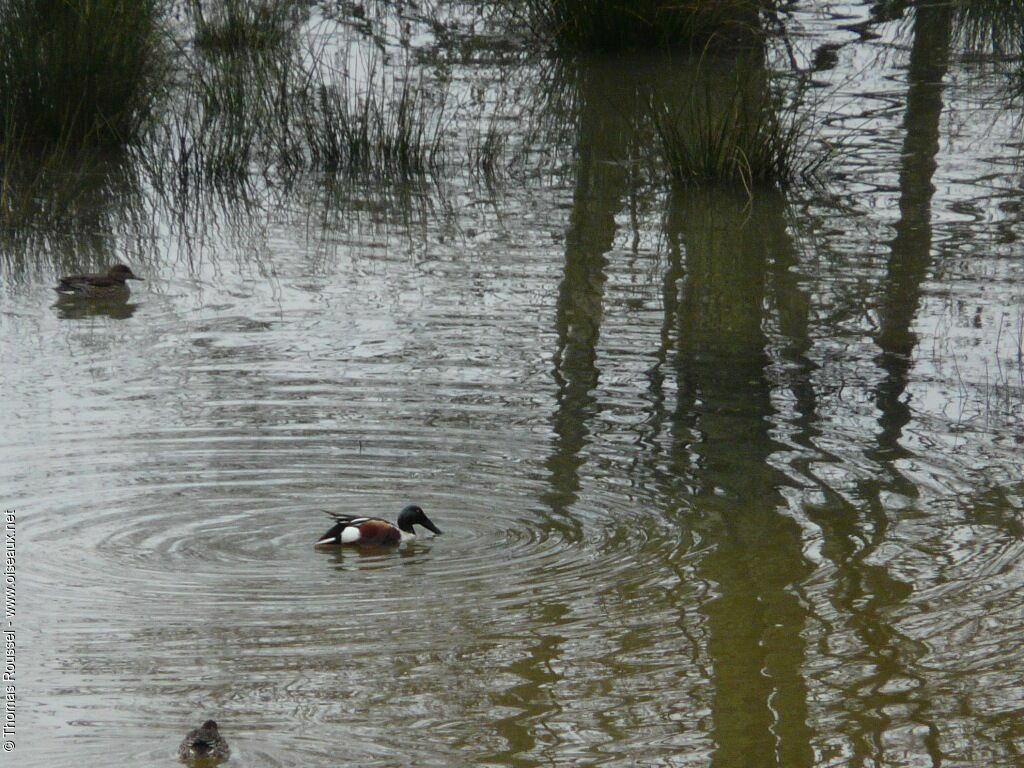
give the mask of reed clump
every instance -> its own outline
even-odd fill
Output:
[[[391,176],[405,178],[430,172],[441,162],[446,105],[445,92],[441,91],[429,95],[429,90],[409,77],[394,77],[379,75],[371,71],[365,79],[355,79],[346,74],[325,78],[321,71],[303,92],[295,110],[312,166],[321,170],[359,175]]]
[[[721,184],[742,186],[750,193],[755,187],[784,188],[798,182],[816,183],[832,151],[817,139],[813,108],[804,103],[799,86],[787,92],[770,72],[732,63],[725,67],[701,66],[686,92],[670,100],[653,95],[648,106],[661,159],[674,182],[685,184]]]
[[[253,173],[264,175],[269,172],[289,176],[307,171],[391,180],[425,175],[438,169],[443,161],[444,131],[450,117],[447,105],[447,88],[442,81],[429,81],[409,65],[397,71],[374,62],[344,61],[320,48],[285,47],[268,56],[220,56],[200,61],[185,92],[178,95],[161,128],[167,150],[151,163],[167,179],[162,169],[169,165],[176,169],[178,187],[238,181]]]
[[[183,172],[186,168],[197,179],[219,182],[247,177],[260,156],[266,154],[264,148],[271,134],[272,124],[268,90],[271,80],[266,62],[254,62],[242,57],[226,57],[213,65],[197,69],[190,89],[182,100],[182,110],[172,118],[173,132],[182,151],[178,161]]]
[[[969,52],[993,53],[998,57],[1011,57],[1019,60],[1024,54],[1024,0],[955,0],[950,4],[955,38]]]
[[[162,0],[6,0],[0,4],[0,106],[5,112],[3,151],[12,152],[14,146],[112,148],[139,142],[165,89],[168,55]]]
[[[284,45],[294,33],[293,10],[295,3],[290,0],[265,0],[254,2],[250,0],[218,0],[205,4],[200,0],[192,0],[189,7],[195,26],[194,43],[197,49],[207,53],[228,55],[241,53],[270,51]]]
[[[949,8],[952,18],[953,41],[969,54],[977,56],[996,72],[1003,76],[1003,91],[1010,100],[1019,103],[1024,94],[1024,0],[955,0]]]
[[[649,49],[653,47],[673,49],[688,48],[693,49],[718,44],[731,45],[748,43],[760,35],[759,15],[767,0],[521,0],[521,10],[533,36],[548,42],[558,49],[580,52],[613,51],[633,49]]]
[[[0,252],[31,254],[33,249],[16,249],[17,244],[34,244],[38,253],[65,253],[53,241],[69,235],[103,238],[99,233],[112,232],[111,216],[123,220],[132,215],[133,203],[138,202],[141,186],[136,159],[125,153],[96,153],[55,149],[47,152],[9,152],[0,157]]]

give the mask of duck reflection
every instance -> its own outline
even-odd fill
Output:
[[[399,547],[358,546],[315,548],[314,552],[330,560],[333,568],[340,571],[367,571],[392,569],[398,561],[411,562],[418,562],[429,558],[430,547],[429,543],[410,543]]]
[[[68,320],[76,320],[100,317],[107,317],[119,320],[127,319],[133,316],[139,305],[129,300],[129,294],[126,290],[123,296],[119,295],[99,297],[94,297],[75,295],[60,295],[54,305],[60,318]]]

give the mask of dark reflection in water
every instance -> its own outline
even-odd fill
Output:
[[[566,241],[564,272],[559,284],[555,320],[557,346],[553,358],[553,374],[557,387],[557,402],[552,425],[556,443],[546,464],[551,474],[551,490],[545,498],[556,524],[566,526],[564,533],[580,538],[580,523],[568,513],[580,490],[579,468],[583,461],[580,455],[589,435],[588,422],[596,414],[598,378],[597,351],[603,315],[606,256],[611,247],[617,230],[615,219],[628,193],[626,161],[634,110],[627,105],[637,103],[639,85],[632,73],[623,73],[607,66],[584,67],[578,74],[578,118],[576,179]],[[624,109],[608,110],[610,104],[625,105]]]
[[[314,552],[334,562],[339,570],[362,570],[375,567],[389,568],[393,566],[396,558],[420,560],[430,552],[430,534],[424,534],[424,541],[413,541],[400,547],[386,546],[357,546],[315,547]]]
[[[116,298],[92,298],[62,295],[58,299],[54,306],[57,310],[59,317],[66,320],[74,320],[95,317],[108,317],[112,319],[126,319],[132,316],[138,307],[136,303],[129,301],[127,296]]]
[[[616,67],[598,65],[579,69],[566,87],[576,87],[574,102],[578,109],[576,177],[566,239],[564,269],[558,288],[555,319],[557,345],[553,357],[553,375],[557,389],[552,424],[553,446],[545,465],[550,477],[550,489],[542,495],[544,523],[568,542],[582,542],[583,522],[572,512],[581,488],[580,470],[585,460],[581,454],[590,436],[589,423],[596,413],[598,380],[597,351],[603,314],[606,256],[616,234],[615,218],[626,194],[626,156],[634,110],[608,110],[608,105],[635,102],[638,96],[636,79]],[[522,708],[522,712],[499,722],[497,727],[509,748],[505,757],[511,765],[534,765],[539,746],[552,741],[545,733],[545,717],[561,709],[550,691],[558,676],[554,672],[565,639],[556,632],[544,632],[530,648],[529,655],[507,669],[524,681],[495,699],[500,705]],[[562,600],[550,599],[532,616],[531,624],[555,628],[568,616],[568,607]]]
[[[866,504],[868,531],[863,547],[849,559],[851,576],[845,580],[842,604],[850,611],[875,673],[859,684],[871,691],[871,703],[861,709],[854,719],[863,731],[855,745],[865,758],[885,760],[884,733],[891,726],[889,712],[901,707],[908,707],[910,719],[924,728],[923,744],[934,765],[941,765],[940,722],[930,713],[929,692],[917,667],[925,648],[906,637],[885,618],[889,608],[910,596],[910,586],[892,577],[884,568],[864,566],[890,535],[890,514],[884,500],[890,493],[909,500],[918,497],[917,489],[894,463],[909,454],[901,445],[902,430],[912,418],[906,393],[917,337],[911,329],[918,309],[923,282],[931,265],[931,204],[942,107],[943,80],[948,68],[952,11],[949,5],[921,5],[915,9],[904,127],[905,132],[899,183],[899,218],[891,248],[879,311],[879,329],[875,340],[881,351],[878,361],[884,375],[874,391],[879,427],[876,447],[866,452],[879,466],[877,479],[863,483],[859,491]]]
[[[922,284],[931,265],[931,202],[934,189],[932,178],[936,168],[935,157],[939,148],[939,123],[942,113],[943,79],[948,68],[952,10],[947,5],[925,5],[915,10],[913,36],[908,73],[907,103],[904,120],[905,138],[901,155],[899,213],[879,309],[879,329],[876,340],[881,352],[879,362],[885,373],[885,380],[876,391],[876,400],[881,416],[880,451],[890,451],[889,461],[900,455],[899,441],[902,428],[910,418],[909,408],[901,399],[908,380],[908,373],[917,339],[911,327],[918,308]]]
[[[26,156],[3,165],[3,211],[0,217],[0,260],[5,266],[5,279],[18,283],[56,272],[61,274],[99,272],[118,261],[137,263],[140,258],[148,258],[151,246],[151,211],[147,211],[140,169],[136,158],[122,156],[106,157],[69,155],[58,158]]]
[[[668,412],[665,425],[672,433],[672,480],[686,507],[684,522],[709,550],[698,572],[712,583],[715,596],[700,609],[708,618],[708,650],[715,682],[712,710],[715,766],[745,766],[755,754],[767,765],[793,766],[812,765],[805,690],[801,675],[805,610],[794,588],[811,571],[803,559],[800,530],[792,519],[780,513],[785,475],[771,469],[770,457],[779,447],[769,436],[773,412],[766,372],[765,294],[770,264],[793,248],[786,235],[781,202],[768,196],[751,205],[744,196],[683,190],[672,196],[666,225],[671,257],[665,291],[678,296],[666,309],[667,334],[675,339],[669,367],[676,380],[677,400]]]

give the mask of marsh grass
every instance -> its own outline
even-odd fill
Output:
[[[680,48],[701,49],[711,45],[733,45],[747,43],[760,36],[759,12],[766,3],[761,0],[521,0],[521,13],[534,38],[545,41],[560,49],[578,52],[616,51],[625,49]]]
[[[966,50],[977,53],[991,53],[997,56],[1019,58],[1024,57],[1024,0],[955,0],[952,4],[955,38]]]
[[[787,91],[775,76],[762,69],[732,62],[725,67],[702,61],[687,91],[678,98],[651,97],[648,107],[661,160],[674,181],[683,184],[720,184],[741,186],[751,193],[757,187],[785,188],[799,182],[814,183],[820,180],[823,168],[830,158],[832,150],[817,140],[813,105],[807,105],[803,88],[799,84]]]
[[[0,4],[0,106],[5,113],[3,147],[8,152],[13,146],[113,148],[139,142],[165,89],[168,58],[161,0],[6,0]]]
[[[21,260],[34,263],[40,260],[72,258],[93,246],[97,240],[109,240],[114,232],[132,228],[142,229],[145,217],[138,214],[142,192],[139,166],[134,158],[124,154],[86,152],[77,149],[65,151],[10,153],[0,160],[0,257],[11,263]]]
[[[195,27],[194,42],[197,49],[211,54],[230,55],[246,52],[270,51],[286,44],[294,34],[295,26],[292,13],[295,3],[291,0],[262,0],[255,2],[244,0],[219,0],[205,4],[199,0],[192,0],[188,6]]]
[[[315,69],[314,76],[298,94],[299,98],[295,110],[312,165],[325,171],[407,178],[429,172],[442,164],[444,132],[447,121],[447,92],[442,83],[433,83],[428,87],[423,75],[416,76],[410,68],[389,75],[372,62],[365,70],[365,76],[355,77],[349,72],[334,71],[321,61]]]
[[[163,188],[195,189],[206,184],[235,184],[251,175],[288,177],[307,172],[374,177],[385,180],[404,179],[433,172],[442,166],[448,111],[446,86],[411,66],[353,62],[327,53],[321,43],[310,42],[309,46],[292,45],[265,56],[231,55],[196,59],[188,87],[176,97],[161,126],[159,148],[150,155],[150,165]]]
[[[242,58],[231,58],[197,71],[182,114],[191,117],[188,122],[183,120],[175,123],[180,145],[186,152],[181,161],[195,160],[202,178],[218,181],[246,176],[256,159],[267,132],[266,80],[262,69]]]
[[[499,113],[495,112],[489,119],[485,128],[474,135],[474,141],[468,152],[468,165],[472,172],[482,179],[489,188],[496,186],[501,176],[502,169],[506,167],[506,156],[508,152],[509,132],[498,122]]]
[[[952,6],[953,31],[955,43],[968,54],[977,57],[995,72],[1003,75],[1003,92],[1011,102],[1019,102],[1024,96],[1024,0],[956,0]]]
[[[224,190],[245,183],[250,176],[263,174],[288,154],[283,144],[294,130],[290,110],[304,81],[299,68],[301,57],[293,44],[269,51],[238,51],[210,57],[201,55],[190,58],[179,87],[172,96],[156,130],[157,138],[144,154],[149,171],[160,188],[198,191],[207,185]]]
[[[67,174],[61,174],[61,184],[55,184],[54,179],[59,169],[66,165],[64,153],[57,151],[46,154],[40,157],[23,151],[19,145],[8,147],[0,158],[0,230],[4,231],[4,241],[10,231],[30,226],[40,209],[67,207],[59,205],[48,205],[48,200],[65,198],[74,199],[75,179]]]

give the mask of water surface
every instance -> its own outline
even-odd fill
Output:
[[[799,56],[835,51],[834,69],[820,71],[829,131],[849,141],[825,190],[788,195],[644,187],[631,163],[638,81],[666,95],[695,75],[678,63],[591,63],[560,74],[570,140],[550,146],[542,171],[497,180],[453,176],[431,186],[336,186],[317,178],[285,190],[256,184],[250,199],[215,195],[178,208],[145,191],[102,199],[73,236],[59,231],[8,246],[2,264],[0,481],[18,521],[18,765],[173,765],[177,740],[206,717],[217,718],[239,765],[484,766],[982,766],[1022,764],[1024,748],[1024,481],[1022,449],[1024,318],[1017,115],[1002,99],[1002,82],[959,54],[949,11],[931,6],[883,20],[861,6],[838,5],[789,18]],[[313,551],[328,509],[390,517],[415,500],[446,533],[390,552]],[[120,260],[146,277],[126,303],[54,304],[55,275]],[[491,61],[449,63],[455,88],[494,88],[501,78]]]

